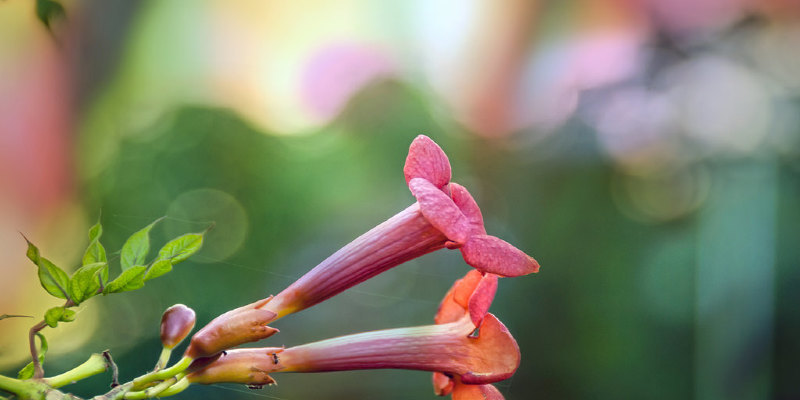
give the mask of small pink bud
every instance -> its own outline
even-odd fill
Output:
[[[163,314],[160,329],[160,337],[164,347],[171,349],[178,345],[191,331],[195,324],[195,312],[190,308],[182,304],[177,304],[168,308]]]

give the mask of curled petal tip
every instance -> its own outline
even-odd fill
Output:
[[[484,317],[488,312],[496,292],[498,279],[497,275],[491,274],[485,274],[480,281],[469,299],[468,308],[471,320],[475,326],[480,326]]]
[[[487,313],[479,330],[478,337],[475,339],[480,350],[480,354],[492,356],[479,359],[480,366],[474,366],[471,371],[461,375],[461,382],[468,384],[482,384],[491,383],[506,379],[513,375],[519,365],[521,357],[517,343],[506,327],[491,313]]]
[[[446,194],[437,188],[430,182],[422,178],[412,178],[409,183],[409,187],[419,204],[420,210],[427,221],[451,240],[458,243],[462,243],[467,240],[471,232],[471,227],[469,222],[465,216],[458,208],[451,198]]]
[[[538,272],[539,268],[539,264],[534,259],[512,245],[496,237],[488,235],[476,235],[469,238],[460,249],[467,264],[482,271],[491,273],[505,277],[514,277],[528,274]]]
[[[407,184],[414,178],[422,178],[432,183],[435,187],[440,189],[449,183],[451,176],[451,169],[449,161],[445,153],[435,142],[425,135],[418,135],[411,144],[404,168],[404,173]]]

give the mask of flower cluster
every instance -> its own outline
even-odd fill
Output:
[[[464,187],[451,181],[450,163],[441,148],[426,136],[418,136],[411,145],[404,169],[405,179],[417,202],[346,245],[278,294],[230,311],[216,318],[193,336],[181,362],[136,383],[141,389],[158,380],[173,379],[176,383],[160,395],[178,391],[192,383],[206,384],[224,382],[233,382],[259,386],[273,383],[272,372],[320,372],[365,369],[392,368],[432,371],[435,393],[442,396],[452,394],[454,399],[503,399],[492,383],[511,377],[519,365],[520,355],[517,343],[503,324],[488,311],[497,289],[498,277],[515,277],[539,271],[539,265],[534,259],[510,244],[486,233],[479,207]],[[474,268],[454,284],[440,305],[433,325],[364,332],[288,348],[268,348],[230,349],[244,343],[261,340],[278,332],[267,325],[277,319],[312,306],[378,274],[422,255],[445,248],[459,250],[467,264]]]

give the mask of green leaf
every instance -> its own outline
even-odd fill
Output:
[[[169,260],[158,260],[151,266],[148,269],[144,280],[147,281],[156,278],[165,274],[172,270],[172,262]]]
[[[70,298],[68,293],[69,277],[65,272],[48,260],[40,257],[38,264],[38,277],[43,288],[52,295],[58,298],[65,299]]]
[[[32,262],[37,263],[40,257],[40,254],[38,248],[34,245],[23,235],[23,238],[26,240],[28,247],[26,254],[26,255]]]
[[[36,0],[36,14],[39,20],[49,29],[51,29],[51,22],[56,18],[65,16],[65,11],[63,6],[58,2],[51,0]]]
[[[101,225],[99,218],[97,223],[91,227],[88,233],[90,241],[99,240],[102,235],[103,231],[102,225]]]
[[[48,326],[55,328],[59,322],[69,322],[74,321],[76,313],[72,310],[66,308],[62,306],[58,307],[49,308],[45,314],[44,319]]]
[[[86,265],[78,269],[73,275],[69,283],[69,292],[73,301],[76,305],[96,295],[100,287],[100,282],[98,278],[104,271],[107,273],[107,263],[95,263]]]
[[[33,377],[34,373],[34,367],[33,362],[30,362],[18,372],[18,379],[29,379]],[[39,361],[40,365],[44,363],[45,355],[48,350],[48,344],[45,338],[41,333],[37,332],[36,334],[39,338],[41,343],[41,347],[38,356]]]
[[[160,251],[156,261],[165,260],[170,260],[173,265],[183,261],[199,250],[202,246],[204,233],[192,233],[188,234],[185,234],[165,244]]]
[[[122,248],[120,260],[122,271],[126,270],[135,265],[143,265],[150,248],[149,233],[153,226],[164,218],[162,217],[153,222],[144,228],[135,233],[128,238]]]
[[[68,309],[65,308],[63,313],[60,319],[60,321],[65,322],[70,322],[74,321],[76,316],[76,312],[74,310]]]
[[[103,232],[101,223],[99,221],[89,229],[89,238],[90,242],[83,257],[82,264],[85,265],[101,262],[107,262],[106,252],[99,240]]]
[[[134,266],[122,272],[117,278],[112,281],[105,287],[104,294],[116,293],[135,290],[144,286],[144,279],[147,268],[144,266]]]
[[[62,317],[66,308],[58,306],[60,307],[54,307],[47,310],[45,314],[44,319],[48,326],[55,328]]]
[[[26,256],[38,266],[38,275],[41,285],[47,292],[56,297],[63,299],[69,298],[68,288],[69,282],[69,277],[64,271],[45,258],[41,257],[38,248],[34,245],[23,235],[28,245]]]

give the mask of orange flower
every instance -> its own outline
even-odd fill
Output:
[[[476,270],[470,270],[465,277],[455,282],[444,298],[435,317],[435,323],[440,324],[447,324],[453,321],[465,318],[468,314],[475,326],[479,326],[478,334],[479,338],[487,333],[487,323],[494,317],[487,312],[495,294],[497,286],[497,276],[492,274],[482,274]],[[504,398],[494,386],[451,374],[447,371],[438,371],[433,374],[434,391],[438,396],[445,396],[451,393],[454,400],[500,400]],[[514,349],[508,346],[503,351],[510,353],[515,352],[519,362],[519,351],[514,342]],[[511,377],[510,373],[506,378]]]

